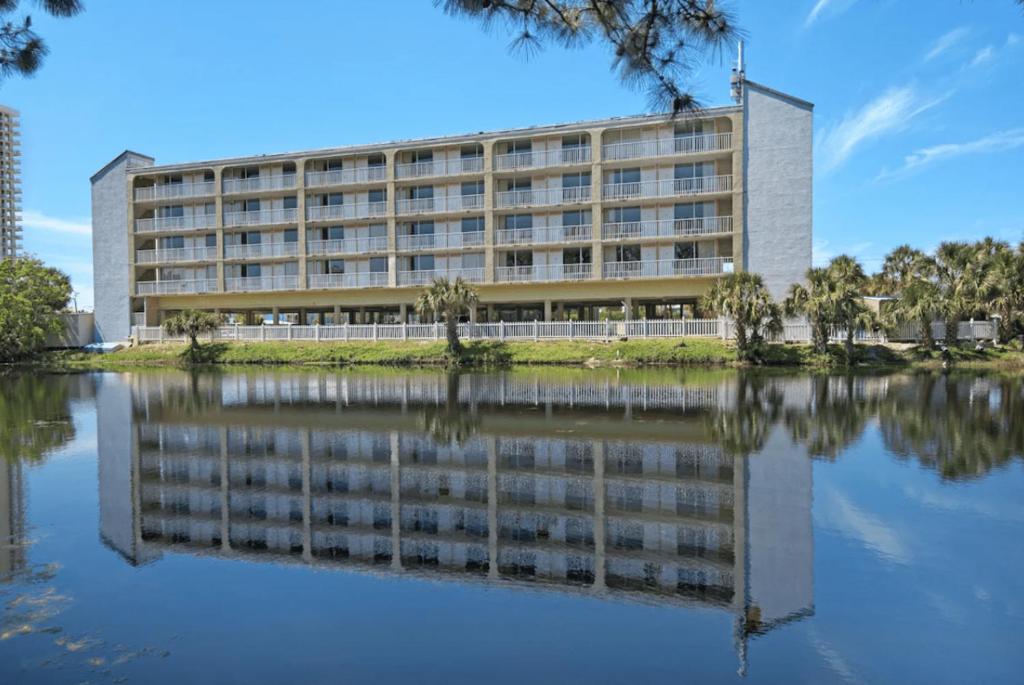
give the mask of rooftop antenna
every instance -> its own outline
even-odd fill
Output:
[[[745,79],[744,50],[744,44],[742,40],[738,42],[738,56],[736,66],[732,69],[732,73],[730,81],[732,98],[737,104],[740,103],[742,97],[743,83]]]

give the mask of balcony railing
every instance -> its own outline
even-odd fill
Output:
[[[213,181],[205,182],[166,184],[135,188],[134,197],[136,201],[148,201],[187,198],[211,195],[216,192],[216,186]]]
[[[436,213],[453,212],[467,210],[481,210],[484,205],[484,195],[480,194],[456,195],[409,199],[397,199],[396,204],[396,213],[402,215],[424,213]]]
[[[592,240],[592,226],[588,224],[575,225],[551,226],[513,229],[499,229],[495,235],[497,245],[516,245],[546,243],[581,242]]]
[[[395,170],[397,179],[415,178],[439,176],[447,176],[477,173],[483,173],[483,156],[478,157],[468,157],[453,159],[440,159],[420,162],[397,164]]]
[[[555,205],[590,201],[591,197],[591,185],[584,186],[556,188],[502,191],[497,193],[496,202],[498,208]]]
[[[609,279],[630,279],[647,278],[714,275],[733,272],[733,260],[730,256],[709,258],[677,259],[640,261],[606,262],[603,266],[603,277]]]
[[[292,189],[296,184],[296,174],[278,174],[261,176],[244,179],[231,178],[223,180],[223,192],[227,194]]]
[[[264,225],[292,223],[297,222],[297,208],[287,209],[266,209],[247,211],[224,212],[224,226],[241,226]]]
[[[180,262],[213,261],[217,260],[217,247],[202,246],[200,247],[164,248],[136,250],[136,264],[146,264]]]
[[[571,281],[586,280],[592,278],[592,263],[582,263],[580,264],[556,264],[506,267],[498,267],[496,271],[496,281],[501,282],[529,282],[552,281]]]
[[[732,190],[732,175],[727,175],[710,176],[621,183],[606,183],[603,187],[603,200],[618,200],[660,197],[680,196],[727,192]]]
[[[307,187],[319,187],[339,185],[381,182],[386,181],[386,166],[367,166],[334,170],[305,172],[305,183]]]
[[[316,240],[307,242],[307,253],[311,255],[346,254],[351,254],[386,251],[388,247],[388,240],[386,236],[372,236],[374,237],[352,238],[329,240]]]
[[[686,236],[732,233],[733,222],[731,216],[718,216],[708,217],[622,222],[610,222],[603,224],[602,235],[603,240],[629,240],[651,238],[674,238]]]
[[[449,269],[409,271],[398,272],[398,285],[407,286],[413,286],[426,285],[439,278],[454,280],[458,278],[471,282],[482,282],[484,278],[484,268],[455,268]]]
[[[176,217],[160,217],[135,220],[135,231],[139,233],[180,230],[189,230],[204,229],[214,227],[216,218],[216,214],[195,214]]]
[[[226,259],[274,258],[296,256],[298,252],[298,242],[267,242],[266,243],[240,244],[226,245],[224,249],[224,255]]]
[[[604,161],[611,161],[714,152],[732,149],[732,132],[725,133],[706,134],[691,136],[678,136],[667,138],[606,144],[602,146],[602,157]]]
[[[136,295],[142,295],[184,294],[212,292],[217,290],[217,279],[191,279],[185,280],[139,281],[136,285]]]
[[[312,274],[308,276],[308,287],[321,289],[328,288],[384,287],[388,285],[388,272],[358,272],[356,273],[332,274]]]
[[[577,147],[565,147],[558,149],[512,153],[497,155],[494,159],[494,168],[498,171],[533,169],[539,168],[575,165],[589,163],[592,157],[591,146],[579,146]]]
[[[360,219],[384,216],[387,211],[387,202],[368,202],[327,205],[312,205],[306,207],[306,219],[312,221],[319,221],[353,219]]]
[[[298,276],[294,275],[278,276],[240,277],[225,279],[225,286],[227,291],[238,292],[280,290],[290,290],[298,288]]]
[[[398,235],[397,246],[400,251],[408,251],[438,249],[457,249],[482,246],[484,242],[484,231],[473,231],[471,232],[446,232],[430,234],[408,235]]]

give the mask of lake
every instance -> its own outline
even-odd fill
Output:
[[[540,370],[454,374],[425,371],[258,371],[154,372],[0,377],[0,683],[457,683],[832,683],[1014,683],[1024,681],[1024,384],[1019,378],[971,375],[819,375],[706,370]]]

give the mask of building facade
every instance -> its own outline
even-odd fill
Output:
[[[481,303],[472,317],[479,321],[681,317],[695,315],[699,297],[714,279],[731,271],[752,270],[762,273],[774,294],[779,295],[810,266],[812,104],[742,80],[735,105],[705,110],[697,117],[640,116],[402,142],[164,166],[129,150],[92,177],[96,312],[100,339],[127,338],[131,325],[158,325],[167,314],[187,308],[213,310],[236,322],[357,323],[413,321],[417,292],[435,278],[462,278],[477,285]]]
[[[15,258],[21,249],[21,230],[20,201],[21,197],[20,178],[20,123],[18,111],[0,105],[0,259]]]

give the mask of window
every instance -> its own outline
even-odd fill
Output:
[[[674,219],[685,219],[700,218],[705,216],[705,203],[688,203],[686,204],[676,204],[674,207]]]
[[[684,243],[676,243],[674,246],[674,259],[695,259],[698,255],[697,243],[693,242],[686,242]]]
[[[592,262],[592,253],[590,247],[581,247],[579,248],[569,248],[563,249],[562,264],[588,264]]]
[[[591,183],[591,176],[589,172],[580,172],[582,173],[567,174],[563,174],[562,179],[562,188],[568,188],[589,187]]]
[[[562,213],[562,226],[579,226],[584,224],[582,211],[567,211]]]
[[[638,262],[641,258],[641,250],[639,245],[619,245],[615,247],[615,261],[620,262]]]
[[[205,234],[205,247],[216,247],[217,243],[216,234]]]
[[[510,191],[519,191],[530,190],[532,186],[532,182],[530,178],[516,178],[509,181],[509,185],[508,187]]]
[[[247,199],[243,201],[243,211],[248,212],[258,212],[260,209],[260,199]]]
[[[244,278],[261,277],[261,264],[242,264],[240,267],[240,276]]]
[[[328,227],[321,230],[321,239],[326,240],[344,240],[345,236],[345,230],[343,226],[334,226],[332,227]]]
[[[504,229],[508,230],[517,229],[525,229],[532,228],[532,214],[515,214],[513,215],[506,215],[504,218]]]
[[[674,168],[674,179],[680,179],[698,178],[714,175],[714,163],[692,163],[690,164],[677,164]]]
[[[508,153],[512,154],[527,153],[532,150],[532,141],[528,139],[524,140],[520,140],[510,141],[508,144]]]
[[[161,238],[161,248],[166,249],[179,249],[184,247],[184,237],[180,236],[173,236],[169,237]]]
[[[409,225],[409,231],[410,235],[430,235],[434,234],[435,225],[433,221],[422,221],[420,222],[414,222]]]
[[[561,144],[563,148],[573,148],[585,146],[587,143],[585,134],[575,134],[563,136]]]
[[[386,202],[386,190],[380,189],[376,189],[374,190],[370,190],[368,194],[368,201],[371,203],[381,203]]]
[[[483,268],[485,264],[485,257],[483,253],[470,253],[462,256],[462,267],[466,269],[476,269]]]
[[[332,193],[321,196],[321,204],[327,206],[338,206],[343,204],[344,200],[343,193]]]
[[[260,171],[258,167],[249,167],[242,169],[239,173],[239,178],[244,179],[258,178],[260,174]]]
[[[484,217],[470,217],[461,219],[461,229],[463,233],[467,233],[480,232],[484,231]]]
[[[433,155],[431,150],[418,150],[410,153],[410,161],[417,164],[431,162],[433,161]]]
[[[161,217],[168,218],[178,218],[184,216],[184,207],[180,205],[172,206],[161,207],[158,212]]]
[[[328,160],[325,164],[325,171],[340,171],[344,168],[343,160],[337,159],[335,160]]]
[[[331,274],[345,274],[345,264],[344,260],[338,259],[335,259],[326,261],[326,273]]]
[[[520,250],[518,251],[507,252],[505,255],[505,266],[510,267],[533,266],[533,252],[529,250]]]
[[[410,270],[415,271],[433,271],[435,267],[434,255],[418,255],[409,258]]]
[[[213,182],[215,178],[215,175],[213,171],[205,171],[203,177],[204,182]]]
[[[463,145],[460,151],[460,155],[462,159],[482,157],[483,153],[482,146],[478,145]]]
[[[262,240],[262,234],[257,231],[251,231],[240,234],[241,244],[260,244]]]
[[[477,181],[463,182],[461,185],[461,196],[483,195],[484,191],[484,180]]]
[[[410,199],[429,199],[434,197],[433,193],[434,189],[433,186],[418,186],[410,189]]]
[[[283,208],[287,210],[288,209],[297,209],[297,196],[288,196],[283,198]]]
[[[284,232],[284,243],[296,243],[298,239],[298,229],[286,229]]]
[[[387,228],[386,224],[373,224],[368,227],[368,232],[370,237],[387,237]]]
[[[610,220],[614,223],[628,223],[639,222],[641,219],[641,212],[640,207],[623,207],[610,209]]]
[[[164,183],[166,184],[173,185],[182,184],[183,180],[182,175],[178,174],[168,175],[164,176]]]
[[[368,167],[381,167],[385,166],[385,159],[384,155],[377,153],[369,156],[367,161]]]
[[[694,121],[689,121],[677,122],[674,129],[674,135],[677,137],[689,137],[701,135],[706,132],[713,131],[713,122]]]
[[[369,259],[369,269],[371,273],[388,273],[388,257],[374,257]]]
[[[639,183],[641,180],[641,172],[639,168],[630,168],[628,169],[617,169],[613,171],[612,178],[612,183],[616,184],[627,183]]]

